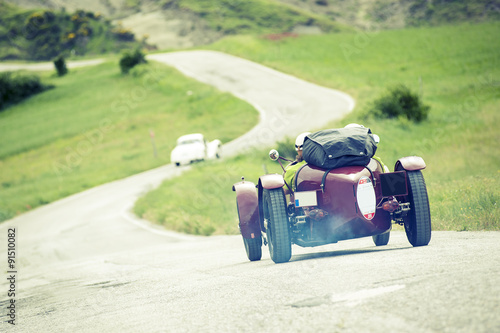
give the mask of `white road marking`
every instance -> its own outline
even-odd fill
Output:
[[[336,294],[337,293],[323,296],[310,298],[299,301],[290,305],[293,307],[299,308],[306,307],[314,307],[323,305],[327,305],[343,303],[345,305],[349,307],[353,307],[359,305],[364,301],[368,299],[382,295],[388,293],[394,292],[401,289],[405,288],[405,285],[394,285],[392,286],[375,288],[373,289],[364,289],[353,292]]]
[[[364,300],[382,295],[388,293],[394,292],[401,289],[405,288],[405,285],[393,285],[393,286],[374,288],[376,289],[368,289],[360,290],[355,292],[338,294],[332,294],[330,299],[332,303],[338,303],[345,302],[348,307],[353,307],[363,302]]]

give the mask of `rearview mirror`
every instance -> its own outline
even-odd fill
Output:
[[[277,161],[279,158],[279,154],[277,150],[276,149],[272,149],[271,151],[270,149],[269,155],[270,159],[274,161]]]

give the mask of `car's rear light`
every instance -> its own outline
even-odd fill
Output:
[[[394,199],[393,200],[387,201],[383,203],[382,208],[387,211],[392,213],[392,212],[396,211],[399,207],[399,203]]]
[[[315,219],[315,220],[319,220],[327,216],[328,214],[329,213],[321,209],[314,209],[310,211],[309,210],[308,215],[309,217]]]

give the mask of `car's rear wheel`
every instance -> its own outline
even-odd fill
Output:
[[[281,263],[288,262],[291,257],[291,240],[284,194],[282,188],[268,190],[264,188],[263,197],[263,208],[264,218],[267,222],[266,234],[268,240],[271,259],[276,263]]]
[[[419,171],[407,171],[408,193],[408,200],[410,204],[410,210],[404,220],[404,224],[407,237],[409,241],[414,247],[419,246],[424,246],[428,244],[431,238],[431,220],[428,196],[425,182],[422,173]]]
[[[261,259],[262,255],[262,241],[261,237],[257,238],[253,238],[247,239],[248,238],[243,238],[244,244],[248,259],[251,261],[257,261]]]
[[[372,238],[376,246],[384,246],[388,244],[390,237],[390,232],[385,232],[387,233],[372,236]]]

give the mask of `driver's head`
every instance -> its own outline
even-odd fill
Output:
[[[303,146],[305,138],[308,135],[312,133],[308,132],[305,132],[300,134],[299,134],[296,139],[295,144],[295,148],[297,152],[301,155],[302,153]]]

